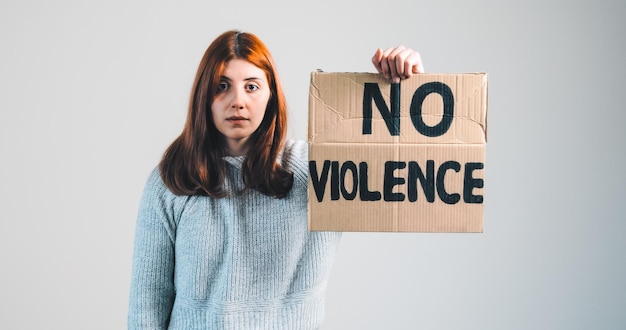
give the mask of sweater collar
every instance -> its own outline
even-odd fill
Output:
[[[239,168],[241,167],[245,158],[245,156],[224,156],[223,158],[225,162]]]

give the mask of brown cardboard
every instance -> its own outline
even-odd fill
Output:
[[[419,74],[394,85],[379,75],[370,73],[331,73],[313,72],[311,76],[309,100],[309,229],[315,231],[418,232],[483,232],[484,169],[487,123],[487,73],[451,74]],[[393,117],[397,119],[383,120],[383,113]]]

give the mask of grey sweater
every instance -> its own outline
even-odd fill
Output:
[[[242,191],[241,165],[244,157],[225,157],[228,173],[225,184],[230,196],[219,199],[202,196],[176,196],[169,191],[162,181],[157,169],[152,172],[147,181],[140,205],[136,227],[128,322],[128,329],[315,329],[323,323],[325,291],[335,251],[340,239],[340,232],[308,232],[307,227],[307,144],[302,141],[288,141],[283,153],[284,164],[294,173],[294,185],[289,194],[281,199],[266,196],[254,190]]]

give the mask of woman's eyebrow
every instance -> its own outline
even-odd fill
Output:
[[[243,80],[245,81],[258,80],[262,80],[262,78],[257,77],[253,76],[253,77],[244,78]],[[219,77],[222,80],[232,81],[233,80],[228,77],[223,75]]]

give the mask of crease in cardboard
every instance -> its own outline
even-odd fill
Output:
[[[317,100],[322,103],[325,107],[333,112],[343,119],[344,118],[342,113],[333,107],[324,102],[322,98],[320,97],[319,96],[319,92],[318,95],[313,95],[316,99]]]
[[[310,141],[316,141],[319,135],[323,136],[328,131],[334,131],[338,125],[349,123],[362,121],[363,117],[344,118],[342,120],[333,122],[323,126],[323,129],[317,133],[312,133]],[[455,120],[460,121],[465,121],[474,124],[482,133],[485,143],[487,134],[486,125],[473,118],[464,116],[454,116]],[[452,143],[461,144],[467,144],[467,141],[456,136],[448,142],[432,142],[439,144],[448,144]],[[400,130],[399,134],[394,141],[402,141],[399,143],[407,143],[408,135],[402,130]],[[383,123],[385,120],[378,118],[373,118],[371,123]],[[410,116],[401,116],[402,119],[410,120]],[[329,106],[328,109],[334,112],[337,110]],[[383,143],[394,143],[392,141]]]
[[[399,221],[400,215],[400,206],[399,204],[395,204],[393,210],[394,211],[393,218],[393,223],[392,230],[395,232],[399,231],[400,227]],[[394,157],[394,159],[401,159],[399,158],[400,152],[400,146],[399,144],[395,144]]]
[[[347,142],[316,142],[315,145],[339,146],[348,145],[352,145],[355,143]],[[381,145],[385,146],[387,145],[391,146],[395,146],[395,143],[383,142],[367,142],[360,145]],[[466,143],[462,142],[463,146],[472,147],[470,146],[483,147],[486,143]],[[424,146],[427,144],[419,143],[404,143],[396,145],[400,146]],[[437,146],[456,146],[460,143],[438,143]]]
[[[323,98],[320,95],[322,94],[318,86],[314,83],[312,78],[311,83],[311,87],[316,91],[314,92],[310,90],[309,96],[314,98],[314,102],[318,102],[322,103],[325,108],[336,114],[339,118],[343,118],[343,114],[339,111],[325,102]],[[313,139],[314,140],[319,134],[323,134],[327,129],[327,125],[324,125],[322,130],[317,133],[318,129],[316,126],[309,130],[309,140]],[[311,100],[308,102],[311,103]]]

